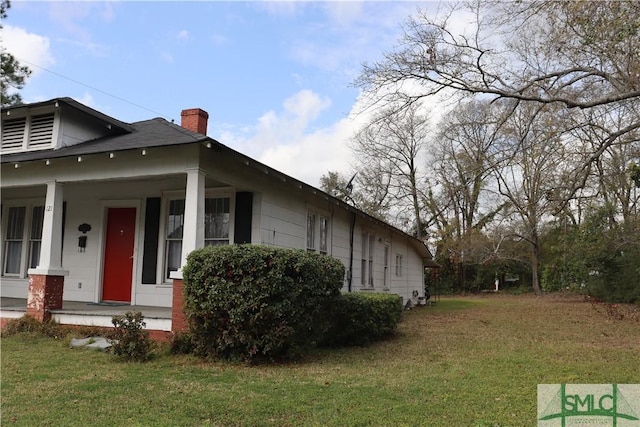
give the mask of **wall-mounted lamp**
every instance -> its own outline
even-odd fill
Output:
[[[84,159],[80,156],[77,157],[77,162],[82,162],[83,160]]]
[[[207,142],[206,147],[207,148],[209,149],[213,147],[212,146],[211,142]]]
[[[48,166],[51,164],[51,161],[47,159],[45,162],[45,165]]]
[[[113,159],[115,157],[115,153],[110,153],[109,156],[110,159]]]
[[[144,157],[147,153],[146,149],[143,149],[141,152],[141,153]]]
[[[21,166],[17,163],[15,163],[14,168],[16,169],[20,167]]]
[[[78,252],[85,252],[86,249],[87,239],[86,233],[91,230],[91,226],[87,223],[83,223],[79,225],[78,230],[79,231],[83,233],[83,235],[78,237]]]

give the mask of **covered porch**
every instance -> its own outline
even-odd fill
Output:
[[[152,331],[170,332],[172,325],[172,308],[158,307],[112,303],[97,303],[70,301],[62,301],[62,308],[50,309],[51,319],[61,324],[70,325],[107,327],[113,327],[111,320],[114,315],[122,315],[129,311],[142,313],[146,324],[145,329]],[[27,311],[27,299],[18,298],[0,297],[0,318],[4,322],[24,316]]]

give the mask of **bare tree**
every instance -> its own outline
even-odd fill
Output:
[[[421,216],[421,178],[419,165],[423,164],[421,155],[429,130],[428,117],[423,113],[419,102],[404,109],[398,109],[393,106],[380,110],[353,138],[351,147],[358,160],[358,177],[360,183],[379,190],[386,189],[386,203],[392,203],[395,209],[394,215],[398,218],[410,218],[415,235],[419,238],[423,238],[425,229]],[[379,199],[375,202],[380,205],[384,204],[385,200]],[[377,190],[379,196],[384,194]]]
[[[442,248],[446,248],[449,253],[449,259],[457,266],[461,288],[465,289],[465,263],[480,264],[488,256],[481,248],[486,239],[480,238],[483,229],[504,206],[503,202],[491,196],[495,189],[492,172],[495,150],[494,145],[499,137],[503,119],[492,111],[492,106],[487,102],[474,101],[460,105],[441,121],[433,146],[432,176],[437,185],[433,186],[425,205],[430,207],[437,226]],[[434,197],[434,191],[438,192],[438,197]]]
[[[568,149],[573,142],[565,138],[566,134],[561,126],[556,126],[558,113],[554,105],[527,103],[527,108],[520,108],[510,116],[502,130],[502,134],[493,168],[497,181],[499,194],[505,198],[518,221],[514,223],[512,232],[520,239],[528,243],[531,249],[532,284],[535,292],[540,294],[540,232],[545,220],[557,210],[557,201],[554,196],[559,188],[566,188],[566,182],[571,179],[576,160],[571,155],[572,151]]]
[[[372,164],[368,166],[359,165],[360,171],[352,173],[350,179],[348,175],[343,175],[338,172],[332,171],[328,172],[320,178],[320,188],[326,192],[381,220],[389,221],[388,214],[391,207],[389,196],[390,177],[386,170],[383,170],[379,164]]]
[[[572,109],[597,112],[632,108],[637,111],[640,97],[640,1],[594,2],[561,2],[546,0],[536,0],[529,2],[510,2],[477,0],[456,5],[443,17],[432,17],[425,10],[408,21],[399,48],[385,55],[383,60],[365,66],[355,84],[369,93],[371,103],[399,102],[406,106],[423,98],[449,93],[465,96],[480,96],[490,100],[509,99],[514,101],[514,113],[524,104],[549,104],[563,114],[569,114]],[[594,162],[611,146],[627,139],[627,135],[640,129],[640,114],[622,127],[603,133],[602,138],[578,170],[578,178],[564,195],[565,204],[585,185]],[[455,21],[462,16],[467,21],[471,16],[472,26],[462,32],[456,29]],[[599,126],[590,121],[590,114],[575,114],[584,120],[577,127]]]

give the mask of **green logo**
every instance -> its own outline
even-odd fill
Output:
[[[640,385],[636,384],[619,385],[615,384],[539,384],[538,389],[538,426],[544,427],[561,426],[611,426],[615,427],[640,426],[640,420],[637,413],[640,409]]]

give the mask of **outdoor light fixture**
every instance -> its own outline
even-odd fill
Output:
[[[87,239],[86,233],[91,230],[91,228],[90,224],[84,223],[83,223],[79,225],[78,230],[79,231],[83,233],[83,235],[78,237],[78,252],[85,252],[86,249]]]
[[[147,153],[146,150],[147,149],[143,149],[141,153],[144,157]]]
[[[115,157],[115,153],[110,153],[109,156],[110,159],[113,159]]]
[[[50,160],[46,160],[45,163],[45,165],[49,166],[51,163],[51,161]]]
[[[207,142],[206,147],[206,148],[210,149],[212,146],[211,142]]]
[[[81,156],[78,156],[77,158],[77,162],[82,162],[82,160],[83,160]]]
[[[16,168],[16,169],[20,167],[21,166],[17,163],[15,163],[14,168]]]

